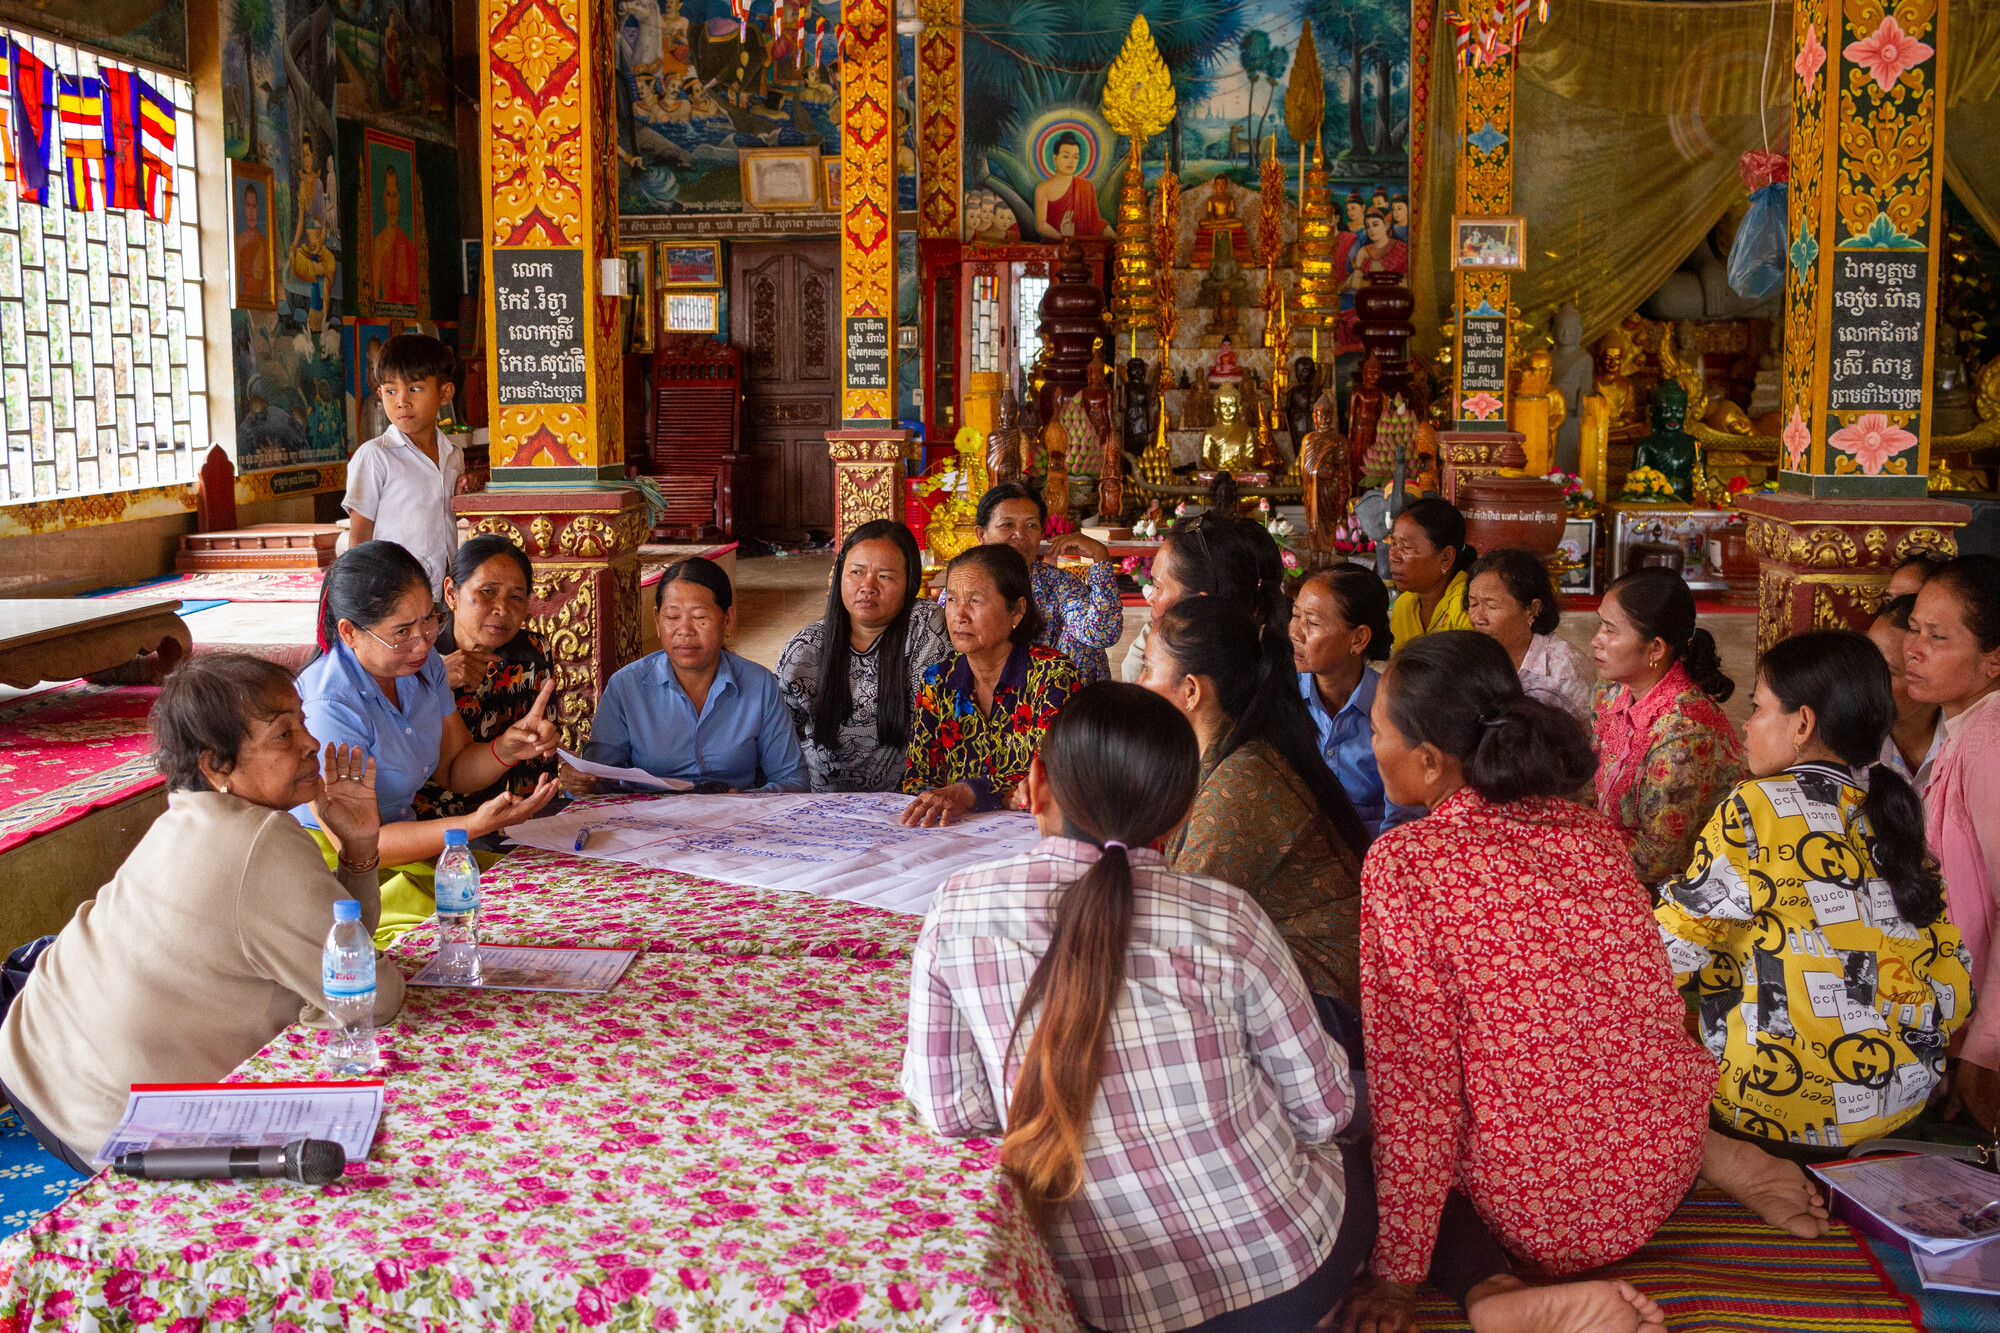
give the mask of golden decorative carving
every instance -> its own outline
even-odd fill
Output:
[[[553,565],[537,568],[533,591],[534,602],[550,609],[529,616],[527,626],[543,637],[548,646],[555,686],[552,711],[566,748],[576,751],[588,741],[596,701],[592,675],[593,652],[597,638],[597,608],[594,566]]]
[[[495,516],[489,516],[474,523],[471,530],[473,535],[501,535],[513,544],[526,550],[527,546],[519,529],[507,519]]]
[[[1887,546],[1888,540],[1886,534],[1880,526],[1871,526],[1863,536],[1863,544],[1869,554],[1879,560]]]
[[[1123,47],[1108,70],[1101,104],[1107,124],[1116,132],[1134,139],[1136,148],[1170,124],[1176,112],[1176,98],[1171,75],[1153,39],[1144,15],[1134,15]]]
[[[894,517],[896,473],[893,467],[882,464],[837,463],[835,472],[837,527],[844,533],[866,522]]]
[[[1936,528],[1918,527],[1907,532],[1896,546],[1895,557],[1898,562],[1919,554],[1942,558],[1949,558],[1958,555],[1958,546],[1954,535]]]
[[[595,515],[585,514],[576,517],[565,527],[559,540],[559,548],[563,554],[575,557],[609,557],[618,549],[618,539],[613,526]]]
[[[539,515],[528,525],[533,542],[533,550],[541,552],[550,551],[554,530],[553,522],[545,515]]]
[[[1852,538],[1841,528],[1821,525],[1803,534],[1793,531],[1785,558],[1794,566],[1828,568],[1854,565],[1858,559],[1858,549]]]

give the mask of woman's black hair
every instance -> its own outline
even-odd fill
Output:
[[[1386,660],[1390,655],[1392,644],[1389,594],[1380,577],[1371,570],[1345,562],[1314,572],[1300,586],[1321,586],[1335,602],[1342,619],[1351,627],[1368,629],[1371,634],[1363,656],[1370,660]]]
[[[154,745],[153,762],[171,790],[210,791],[199,762],[205,754],[221,773],[233,771],[251,719],[266,720],[284,711],[284,704],[296,700],[291,672],[282,665],[244,653],[214,653],[185,659],[166,676],[149,714],[149,725]]]
[[[995,485],[982,494],[975,511],[975,526],[982,530],[990,526],[993,514],[1000,504],[1014,500],[1023,500],[1034,504],[1037,509],[1040,521],[1045,525],[1047,520],[1047,507],[1043,498],[1025,483],[1018,481],[1007,481]]]
[[[329,566],[323,583],[316,626],[317,654],[328,653],[339,640],[338,623],[344,619],[359,627],[371,627],[388,617],[412,588],[421,587],[428,596],[431,587],[429,574],[421,563],[401,545],[387,540],[373,540],[351,547]]]
[[[1039,1019],[1022,1055],[1000,1153],[1002,1164],[1020,1185],[1030,1221],[1045,1235],[1055,1212],[1082,1184],[1085,1131],[1102,1082],[1107,1030],[1125,979],[1135,907],[1135,888],[1128,849],[1146,846],[1168,833],[1186,816],[1199,787],[1199,747],[1190,725],[1169,702],[1136,685],[1106,681],[1088,685],[1071,696],[1048,727],[1037,755],[1069,837],[1097,845],[1102,851],[1084,874],[1062,886],[1054,901],[1049,939],[1017,1006],[1009,1054],[1027,1017],[1039,1011]]]
[[[530,559],[520,547],[501,535],[488,533],[473,537],[458,547],[452,558],[448,575],[455,587],[462,590],[488,561],[502,557],[510,558],[517,567],[527,588],[532,592],[534,584],[533,568]]]
[[[1574,715],[1525,695],[1510,656],[1497,640],[1471,630],[1436,631],[1404,645],[1385,668],[1381,686],[1391,724],[1411,747],[1429,743],[1461,762],[1467,783],[1490,803],[1501,804],[1536,796],[1561,797],[1574,793],[1595,774],[1597,763],[1591,736]]]
[[[1459,574],[1470,569],[1480,554],[1466,542],[1466,527],[1462,513],[1450,502],[1435,496],[1419,498],[1407,505],[1398,516],[1398,521],[1407,518],[1419,527],[1437,549],[1448,547],[1454,549],[1454,562],[1444,577],[1446,585]]]
[[[1891,571],[1892,576],[1906,569],[1918,569],[1926,583],[1946,561],[1942,558],[1926,552],[1914,552],[1898,561]]]
[[[1953,593],[1960,604],[1962,619],[1984,653],[2000,648],[2000,556],[1977,554],[1956,557],[1935,567],[1926,586],[1941,585]]]
[[[814,734],[819,744],[832,750],[837,744],[840,729],[853,713],[848,665],[853,620],[841,596],[845,566],[856,546],[869,541],[889,541],[896,546],[905,564],[906,587],[903,601],[895,617],[876,640],[873,650],[877,655],[876,737],[878,745],[901,750],[908,741],[911,705],[905,649],[911,610],[922,593],[921,555],[910,529],[894,520],[872,520],[855,528],[842,544],[834,568],[825,615],[821,623],[821,646],[813,718]]]
[[[1846,629],[1802,633],[1781,641],[1763,654],[1758,666],[1759,680],[1788,714],[1809,706],[1813,710],[1815,738],[1847,767],[1869,771],[1864,810],[1870,830],[1869,855],[1877,873],[1889,884],[1900,917],[1919,930],[1939,920],[1945,913],[1944,887],[1939,867],[1927,851],[1924,810],[1918,794],[1894,767],[1880,762],[1884,742],[1895,726],[1896,710],[1889,670],[1883,656],[1866,636]]]
[[[1525,610],[1532,603],[1539,602],[1539,608],[1531,625],[1531,632],[1542,635],[1553,633],[1560,625],[1560,610],[1557,596],[1545,562],[1531,552],[1518,548],[1505,548],[1480,555],[1470,568],[1467,591],[1470,595],[1470,579],[1485,573],[1495,574],[1512,598]]]
[[[733,606],[733,588],[726,572],[714,562],[704,557],[696,556],[676,561],[665,568],[656,590],[656,612],[663,603],[666,589],[672,583],[686,581],[705,588],[710,591],[719,609],[726,612]]]
[[[1278,752],[1307,785],[1317,806],[1358,858],[1365,854],[1371,838],[1316,744],[1317,733],[1302,699],[1288,653],[1280,664],[1264,648],[1265,633],[1245,610],[1228,599],[1210,596],[1185,596],[1155,619],[1148,652],[1159,651],[1179,672],[1208,679],[1216,689],[1219,705],[1232,724],[1218,751],[1218,760],[1259,739]]]
[[[975,545],[960,553],[947,566],[945,578],[947,586],[953,574],[963,569],[980,569],[989,577],[999,594],[1010,607],[1016,602],[1025,602],[1025,614],[1009,635],[1010,642],[1019,645],[1034,643],[1045,626],[1045,621],[1035,602],[1030,573],[1026,562],[1017,550],[1003,543]]]
[[[1734,681],[1722,671],[1718,650],[1710,632],[1697,626],[1695,600],[1680,574],[1668,568],[1649,566],[1627,572],[1609,585],[1604,596],[1615,599],[1644,641],[1661,640],[1667,645],[1670,662],[1678,660],[1694,684],[1717,703],[1726,702],[1734,692]]]
[[[1906,593],[1890,599],[1884,603],[1877,613],[1879,618],[1886,618],[1894,628],[1904,631],[1908,630],[1912,613],[1916,602],[1916,593]]]

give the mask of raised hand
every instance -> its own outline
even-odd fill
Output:
[[[506,790],[485,803],[469,818],[467,827],[469,837],[479,837],[525,821],[540,812],[558,792],[559,786],[553,778],[546,774],[541,777],[533,791],[524,796]]]
[[[445,665],[448,685],[455,691],[465,689],[483,681],[491,669],[496,658],[496,654],[477,648],[463,647],[442,659]]]
[[[376,763],[363,747],[329,743],[323,753],[321,778],[313,804],[324,827],[339,842],[344,858],[362,863],[373,856],[381,821],[376,791]]]
[[[544,682],[532,708],[497,739],[494,750],[504,763],[511,765],[529,759],[546,757],[555,753],[559,739],[556,725],[545,718],[545,711],[552,694],[554,683],[553,679]]]

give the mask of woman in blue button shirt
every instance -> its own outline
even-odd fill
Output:
[[[1383,581],[1369,569],[1341,563],[1307,577],[1294,599],[1289,631],[1300,691],[1315,726],[1318,748],[1372,837],[1382,830],[1421,816],[1425,808],[1389,805],[1373,753],[1370,714],[1380,676],[1369,664],[1390,657],[1390,602]]]
[[[318,633],[321,654],[300,672],[296,682],[308,727],[316,738],[362,748],[376,761],[383,905],[377,940],[384,943],[433,915],[432,863],[443,850],[445,830],[462,827],[474,839],[534,816],[558,791],[554,780],[545,778],[526,796],[504,791],[466,816],[424,820],[415,817],[414,794],[433,778],[449,792],[476,792],[494,784],[515,763],[554,754],[557,729],[543,715],[552,686],[545,686],[531,712],[487,744],[475,744],[459,715],[442,660],[432,647],[440,631],[426,570],[406,549],[390,541],[371,541],[352,547],[328,570],[321,598]],[[313,804],[292,810],[318,841],[331,867],[339,852],[338,840],[324,829]]]
[[[774,673],[722,648],[734,625],[733,590],[726,574],[712,561],[696,556],[668,566],[658,586],[657,628],[662,649],[619,670],[605,686],[583,757],[609,766],[639,768],[657,777],[680,779],[714,791],[804,792],[808,785],[794,724]],[[597,790],[597,781],[564,765],[562,786],[575,795]]]

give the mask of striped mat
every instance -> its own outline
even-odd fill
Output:
[[[1777,1231],[1731,1200],[1706,1192],[1688,1198],[1636,1255],[1589,1276],[1627,1280],[1664,1308],[1669,1328],[1680,1333],[1867,1333],[1922,1330],[1909,1303],[1884,1281],[1862,1239],[1838,1223],[1829,1236],[1816,1240],[1799,1239]],[[1447,1298],[1427,1289],[1419,1301],[1420,1320],[1425,1331],[1470,1330],[1461,1310]]]

